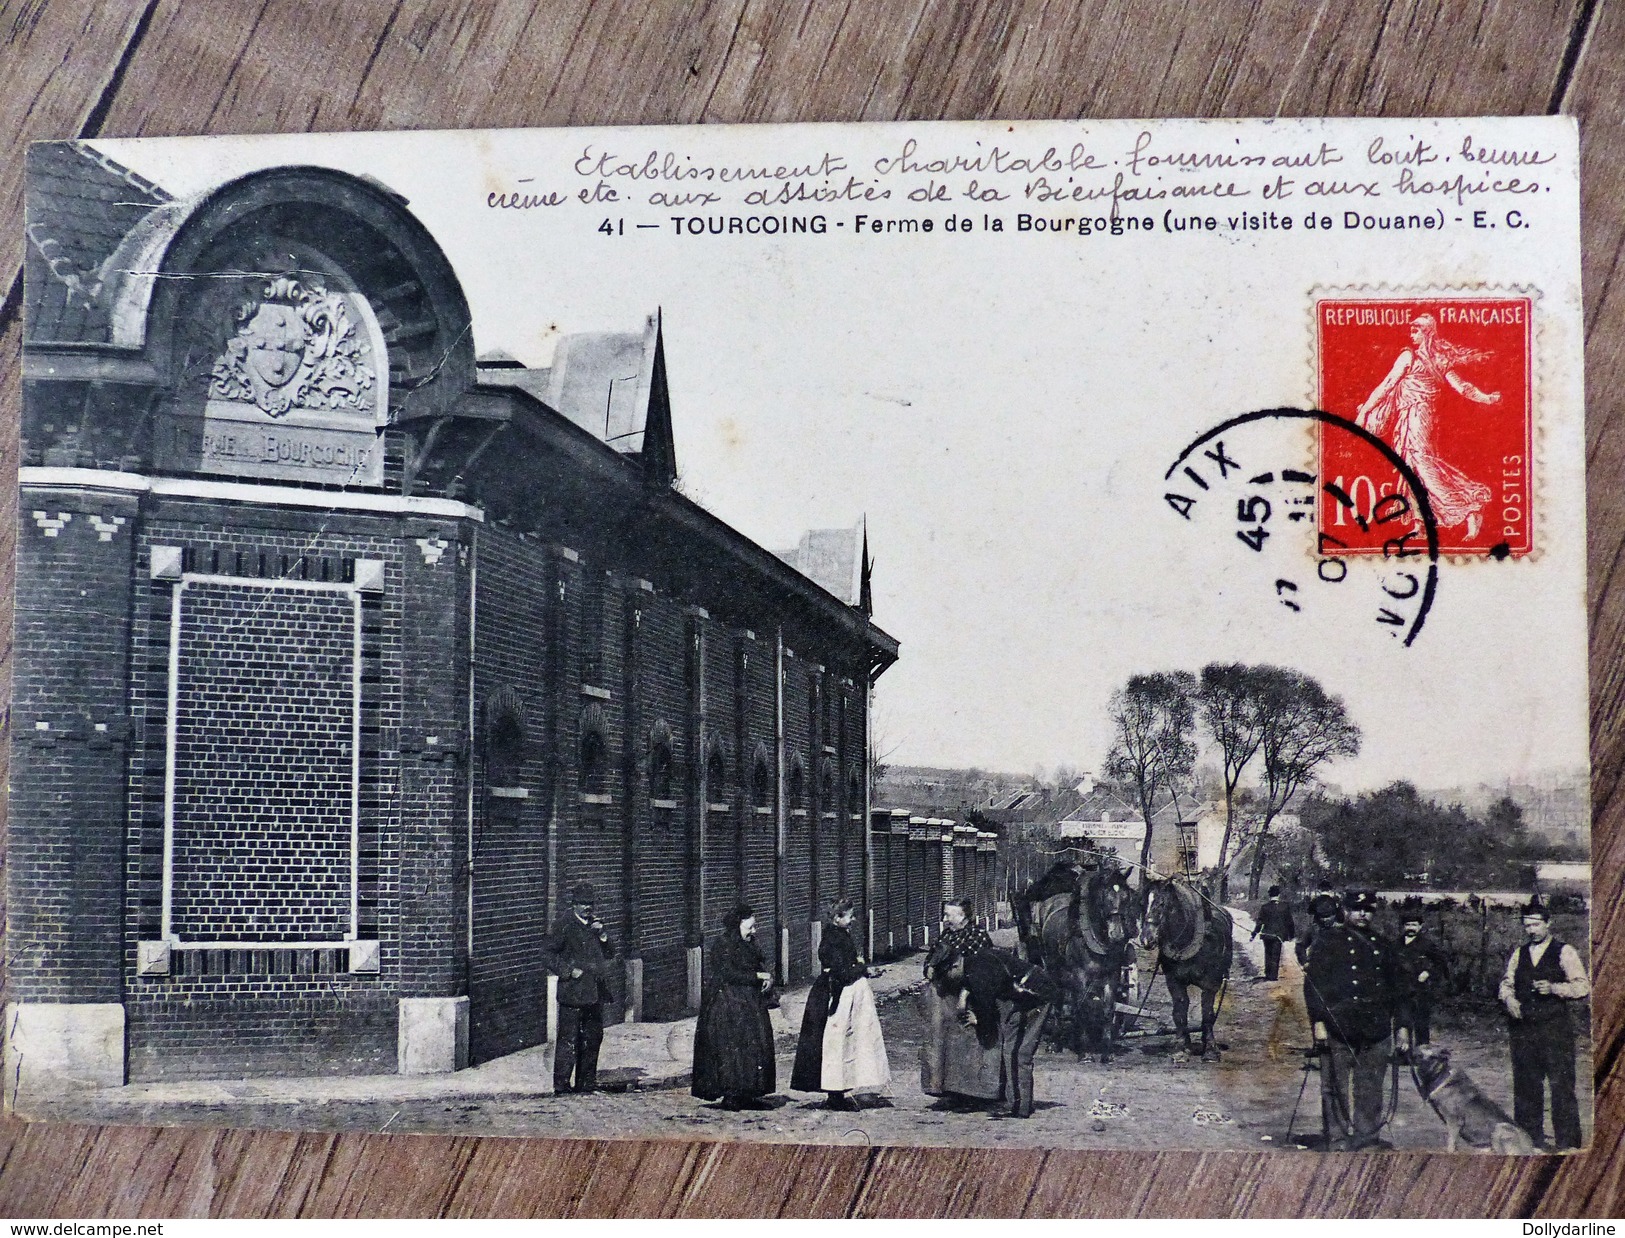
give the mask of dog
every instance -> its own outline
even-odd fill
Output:
[[[1473,1149],[1499,1155],[1534,1155],[1537,1150],[1527,1133],[1513,1122],[1503,1109],[1487,1096],[1465,1071],[1451,1067],[1449,1049],[1432,1045],[1420,1045],[1411,1050],[1412,1074],[1420,1094],[1446,1125],[1446,1151],[1455,1152],[1460,1142]]]

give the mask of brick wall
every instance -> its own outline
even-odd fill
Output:
[[[774,751],[775,731],[775,653],[772,641],[738,638],[741,662],[739,714],[742,722],[739,746],[744,758],[742,770],[746,788],[742,830],[744,886],[742,898],[754,908],[760,930],[757,941],[770,968],[777,977],[778,949],[776,859],[777,834],[776,809],[778,790]],[[764,814],[755,803],[751,788],[753,766],[759,753],[765,756],[770,779],[769,808]]]
[[[181,590],[174,763],[172,931],[186,940],[337,941],[350,933],[357,603],[344,593],[199,582]]]
[[[128,760],[123,945],[130,1078],[393,1070],[397,997],[423,983],[421,957],[409,959],[402,920],[433,919],[429,890],[409,913],[402,905],[402,801],[413,803],[415,837],[435,818],[436,803],[403,775],[403,691],[412,685],[401,634],[409,611],[399,522],[391,517],[343,515],[152,499],[138,534],[130,641],[130,709],[134,738]],[[381,941],[379,973],[349,973],[347,950],[177,950],[168,976],[136,976],[135,942],[158,937],[161,901],[172,581],[148,579],[152,545],[180,546],[188,571],[264,579],[342,580],[358,557],[384,562],[384,590],[362,604],[362,735],[357,899],[360,935]],[[276,759],[254,749],[281,733],[308,739],[319,723],[286,724],[287,714],[255,715],[254,697],[239,702],[221,684],[235,675],[264,678],[236,686],[286,705],[303,693],[349,713],[351,659],[338,655],[339,629],[353,643],[354,617],[309,602],[313,594],[291,589],[220,589],[192,583],[183,593],[182,620],[182,724],[225,745],[231,777],[223,781],[199,758],[178,786],[196,798],[176,840],[192,839],[192,864],[178,863],[175,908],[199,935],[225,932],[260,941],[306,939],[318,914],[323,928],[348,927],[348,781],[338,788],[334,736],[289,751],[325,753],[324,791],[272,774]],[[315,659],[244,669],[267,638],[284,637],[300,623]],[[307,819],[313,803],[342,796],[343,808],[322,804],[321,828],[293,849],[280,823]],[[244,814],[240,843],[212,830],[200,808],[211,795],[221,799],[211,811]],[[262,819],[221,789],[233,780],[266,801],[290,800]],[[194,612],[192,594],[229,601],[244,593],[237,615],[210,602]]]
[[[22,494],[17,539],[16,605],[12,651],[10,801],[7,844],[7,997],[24,1002],[115,1002],[122,996],[121,914],[132,547],[138,507],[129,495],[28,490]]]
[[[552,548],[502,528],[485,528],[478,535],[478,589],[475,638],[476,784],[473,848],[473,949],[469,966],[471,1060],[479,1063],[544,1040],[546,975],[539,962],[550,928],[551,879],[548,835],[555,773],[549,736],[555,665],[551,645],[556,621],[559,555]],[[512,754],[494,751],[493,731],[500,710],[516,710],[521,736]]]

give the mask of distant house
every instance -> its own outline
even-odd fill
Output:
[[[1580,862],[1540,862],[1535,865],[1535,882],[1537,890],[1543,893],[1561,892],[1587,894],[1591,884],[1591,864]]]
[[[1152,814],[1151,863],[1160,875],[1192,874],[1217,865],[1224,827],[1223,806],[1210,803],[1195,804],[1164,797]],[[1140,808],[1130,797],[1108,787],[1092,787],[1059,821],[1056,828],[1059,839],[1075,840],[1080,849],[1110,850],[1132,865],[1139,862],[1145,835],[1145,822]]]

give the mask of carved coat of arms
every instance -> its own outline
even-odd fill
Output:
[[[281,276],[267,282],[260,296],[242,306],[238,313],[239,326],[212,368],[210,398],[254,403],[271,417],[280,417],[292,408],[371,411],[370,391],[375,385],[375,374],[346,307],[345,298],[314,283]]]

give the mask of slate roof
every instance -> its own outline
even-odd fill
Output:
[[[39,142],[29,148],[26,167],[25,338],[27,342],[106,342],[108,335],[106,261],[133,228],[150,211],[174,200],[166,191],[81,142]]]

